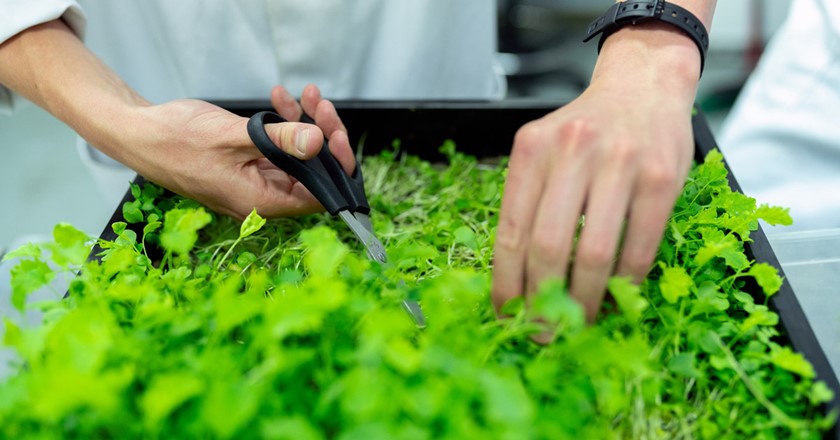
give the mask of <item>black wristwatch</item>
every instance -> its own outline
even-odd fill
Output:
[[[695,43],[700,51],[701,63],[701,76],[704,67],[706,54],[709,42],[708,33],[701,21],[689,11],[677,5],[668,3],[663,0],[629,0],[613,4],[603,15],[591,23],[587,29],[587,35],[583,41],[587,42],[601,33],[598,49],[599,52],[606,38],[623,26],[655,20],[661,21],[675,26],[687,34]]]

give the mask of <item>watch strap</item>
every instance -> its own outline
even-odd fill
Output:
[[[701,75],[704,67],[706,54],[708,49],[709,41],[708,33],[700,20],[693,14],[680,6],[661,0],[628,0],[615,3],[601,16],[592,22],[587,28],[587,34],[583,41],[588,42],[597,35],[601,35],[598,48],[599,52],[606,38],[624,26],[656,20],[668,23],[680,29],[692,39],[699,49],[701,60]]]

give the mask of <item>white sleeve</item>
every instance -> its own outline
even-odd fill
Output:
[[[26,29],[61,17],[71,30],[80,38],[84,37],[86,23],[83,10],[75,0],[0,0],[0,23],[0,44],[11,38]],[[15,101],[19,99],[12,91],[0,84],[0,114],[9,114],[14,107]]]
[[[835,0],[822,0],[818,2],[826,20],[830,23],[832,29],[836,35],[840,35],[840,3]]]

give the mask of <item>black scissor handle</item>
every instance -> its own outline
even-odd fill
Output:
[[[354,213],[358,212],[369,215],[370,209],[364,186],[364,179],[360,164],[356,165],[352,174],[347,176],[341,165],[330,152],[326,139],[319,155],[321,163],[326,169],[341,192],[344,197],[348,202],[349,210]],[[315,125],[315,121],[304,112],[299,122],[307,123]],[[332,216],[336,214],[331,212]]]
[[[309,160],[301,160],[282,151],[269,137],[265,130],[265,123],[288,122],[278,114],[265,110],[254,115],[247,122],[247,130],[251,139],[265,157],[275,165],[302,183],[316,198],[332,216],[343,210],[368,214],[370,210],[365,194],[363,177],[360,167],[357,165],[352,176],[348,176],[343,170],[340,164],[330,152],[326,139],[317,157]],[[311,123],[312,119],[305,116],[301,122]]]

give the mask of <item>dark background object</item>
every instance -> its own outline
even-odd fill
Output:
[[[542,96],[558,96],[569,100],[579,95],[589,83],[589,77],[596,58],[596,48],[581,43],[588,24],[611,5],[612,0],[568,0],[564,1],[548,0],[498,0],[497,22],[499,59],[507,77],[509,97]]]
[[[400,151],[432,161],[439,161],[445,158],[437,149],[447,139],[455,140],[460,151],[479,157],[491,157],[509,154],[516,131],[525,123],[543,116],[561,106],[558,102],[526,100],[488,102],[396,101],[377,102],[365,101],[336,101],[335,105],[350,134],[351,145],[359,145],[363,140],[363,154],[374,154],[391,147],[393,139],[400,139]],[[770,307],[779,314],[784,333],[781,337],[782,342],[787,342],[811,362],[819,379],[824,381],[834,393],[834,399],[822,409],[826,412],[840,408],[840,384],[801,307],[789,282],[785,279],[779,292],[770,298]],[[751,235],[752,242],[747,245],[747,257],[770,264],[784,277],[784,273],[761,227]],[[692,119],[694,134],[696,160],[701,161],[709,151],[718,148],[703,113],[697,112]],[[217,101],[216,104],[237,114],[248,117],[260,111],[272,110],[268,101]],[[124,221],[121,202],[100,237],[109,241],[116,238],[110,226],[113,222]],[[840,433],[836,424],[824,438],[840,439]],[[730,169],[729,182],[734,190],[741,191],[736,179]],[[747,285],[749,292],[759,292],[758,285]],[[122,202],[134,200],[128,190]],[[91,259],[102,250],[95,246],[91,254]],[[138,176],[135,183],[143,182],[142,177]]]

